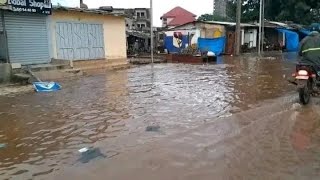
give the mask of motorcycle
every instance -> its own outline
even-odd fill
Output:
[[[319,77],[316,70],[315,70],[313,66],[306,64],[304,64],[300,63],[296,65],[296,72],[291,75],[294,77],[294,81],[290,82],[297,86],[297,88],[299,95],[300,102],[304,105],[306,105],[310,102],[311,96],[316,94],[317,93],[317,88],[315,88],[319,86]]]

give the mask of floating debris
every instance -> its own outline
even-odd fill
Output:
[[[0,149],[6,148],[7,146],[7,144],[1,143],[0,144]]]
[[[82,163],[87,163],[94,159],[99,158],[105,158],[107,157],[103,154],[102,154],[100,149],[98,148],[91,149],[86,147],[87,148],[83,148],[79,150],[78,150],[81,154],[81,158],[77,161],[80,161]]]
[[[297,103],[294,103],[292,106],[292,110],[297,111],[302,108],[301,104]]]
[[[86,147],[87,148],[83,148],[79,150],[78,151],[78,152],[83,153],[88,151],[90,149]]]
[[[160,128],[160,126],[156,125],[158,126],[148,126],[146,129],[147,132],[159,132]]]

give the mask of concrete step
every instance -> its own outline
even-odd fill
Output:
[[[123,64],[110,64],[103,66],[98,66],[100,67],[94,66],[87,66],[80,69],[85,72],[90,72],[88,73],[96,71],[97,72],[104,72],[108,70],[116,70],[127,69],[131,67],[131,65],[127,63]]]
[[[45,81],[58,80],[67,78],[78,77],[83,75],[83,72],[79,69],[62,69],[58,70],[42,71],[34,72],[34,75],[40,79],[40,80]],[[34,82],[34,79],[33,80]]]
[[[61,79],[75,77],[82,76],[83,74],[83,72],[79,69],[61,69],[59,70],[53,70],[37,71],[33,72],[34,75],[42,81],[56,80]],[[19,73],[13,74],[12,78],[14,82],[24,84],[31,83],[37,81],[34,77],[26,72],[24,73]]]
[[[152,62],[150,58],[131,58],[130,60],[129,58],[129,62],[132,64],[138,64],[136,65],[143,64],[148,64],[152,63]],[[159,59],[155,58],[154,61],[154,63],[166,63],[166,60],[164,59]]]
[[[30,68],[32,72],[46,71],[59,70],[68,69],[70,68],[69,64],[41,64],[37,65],[32,65],[28,67]]]
[[[128,68],[130,67],[128,63],[127,59],[122,59],[108,60],[102,59],[104,60],[94,60],[78,61],[74,61],[74,67],[77,68],[81,69],[83,71],[87,71],[96,70],[94,69],[101,71],[107,70],[118,69]]]
[[[16,73],[18,74],[13,74],[12,76],[12,80],[17,83],[23,84],[24,85],[28,84],[29,80],[33,77],[29,74],[21,73]]]
[[[100,65],[109,63],[109,61],[104,59],[100,60],[91,60],[75,61],[73,63],[74,67],[77,68],[89,66],[100,66]]]
[[[81,69],[77,68],[73,68],[75,69],[68,69],[64,70],[65,72],[69,73],[78,74],[76,73],[81,73]]]
[[[70,63],[70,61],[68,60],[62,60],[56,59],[52,59],[50,64],[54,64],[63,65],[61,64],[65,65],[69,65]]]

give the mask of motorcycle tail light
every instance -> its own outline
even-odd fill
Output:
[[[299,76],[308,76],[308,72],[305,70],[299,70],[298,73]]]
[[[316,74],[312,74],[312,78],[316,78]]]

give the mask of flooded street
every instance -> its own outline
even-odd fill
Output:
[[[249,56],[239,59],[219,59],[217,64],[194,65],[186,64],[160,64],[134,67],[130,69],[66,80],[61,83],[63,88],[60,92],[44,94],[32,92],[12,95],[0,96],[0,143],[5,145],[0,149],[0,179],[130,179],[135,180],[180,179],[187,180],[202,179],[320,179],[320,99],[314,98],[310,106],[299,107],[295,87],[286,82],[295,66],[290,57],[279,57],[275,59],[258,60]],[[81,162],[81,155],[78,150],[85,147],[99,148],[103,155],[85,163]],[[147,126],[160,126],[157,132],[146,132]]]

